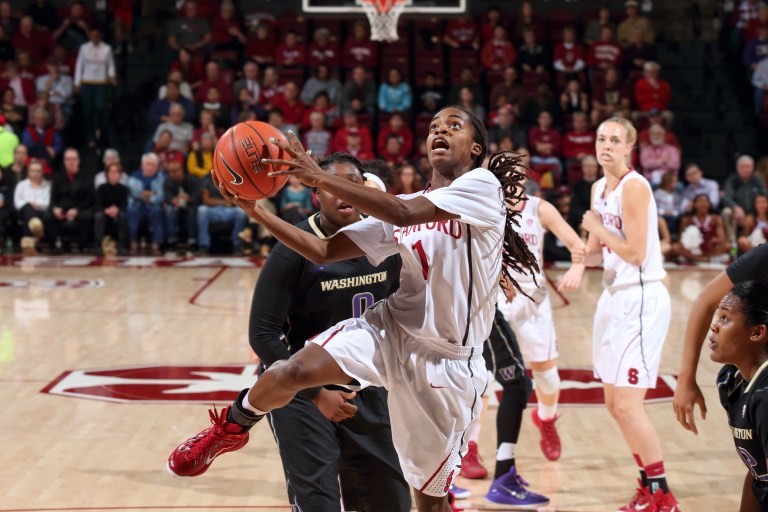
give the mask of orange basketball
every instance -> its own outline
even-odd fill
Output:
[[[236,124],[225,132],[215,147],[213,161],[213,171],[229,193],[248,200],[255,200],[275,196],[287,182],[287,176],[269,177],[268,173],[274,170],[283,170],[284,167],[273,168],[274,166],[260,162],[263,158],[274,159],[282,159],[291,158],[281,149],[268,141],[272,138],[287,142],[286,137],[276,128],[266,123],[258,121],[249,121]]]

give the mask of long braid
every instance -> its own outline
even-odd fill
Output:
[[[539,270],[538,263],[525,242],[515,229],[520,227],[519,223],[516,218],[520,216],[520,212],[509,209],[526,198],[523,181],[527,176],[527,169],[522,163],[520,156],[511,152],[498,152],[491,156],[488,168],[501,182],[507,211],[505,226],[502,259],[502,273],[504,278],[513,284],[518,291],[529,298],[522,290],[519,285],[512,277],[511,272],[528,273],[535,277]],[[474,163],[476,167],[481,167],[487,153],[487,130],[482,122],[473,112],[462,106],[454,105],[448,108],[460,110],[466,114],[472,124],[474,141],[482,147],[480,153],[475,156]]]
[[[520,211],[511,210],[511,207],[526,199],[524,181],[527,176],[527,172],[520,156],[511,152],[506,151],[492,154],[487,168],[501,181],[505,204],[507,205],[502,256],[502,274],[521,294],[528,296],[522,290],[517,282],[512,276],[512,272],[523,273],[529,273],[534,277],[540,270],[535,256],[515,228],[521,227],[517,219],[521,215]]]

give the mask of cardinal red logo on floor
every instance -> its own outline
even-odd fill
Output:
[[[257,379],[257,365],[253,364],[238,365],[192,366],[142,365],[138,366],[66,371],[40,391],[47,394],[125,403],[131,402],[142,403],[230,403],[242,389],[252,386]]]
[[[252,386],[257,379],[258,365],[250,364],[205,366],[201,365],[144,365],[110,368],[70,370],[64,372],[40,391],[47,394],[124,403],[230,403],[242,389]],[[560,404],[564,406],[598,406],[604,403],[602,383],[593,377],[592,369],[578,369],[560,368],[561,385]],[[656,389],[647,390],[646,403],[672,400],[677,378],[669,374],[659,374]],[[491,405],[501,398],[501,387],[494,383]],[[531,395],[528,403],[535,404],[535,394]]]
[[[559,400],[561,406],[585,407],[594,406],[600,406],[604,404],[603,383],[594,377],[592,369],[559,368],[561,383],[561,390]],[[651,403],[671,401],[676,385],[676,376],[669,374],[659,374],[656,384],[656,388],[648,390],[645,400],[646,403]],[[491,399],[493,405],[493,399],[500,400],[502,395],[502,390],[500,385],[494,381],[492,388],[494,393]],[[536,396],[533,392],[527,403],[536,405]]]

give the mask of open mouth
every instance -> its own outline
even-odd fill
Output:
[[[337,210],[341,213],[347,214],[351,214],[353,211],[353,207],[350,205],[345,203],[341,203],[337,208]]]
[[[438,137],[433,139],[432,146],[432,153],[442,154],[448,151],[450,147],[448,141],[442,137]]]

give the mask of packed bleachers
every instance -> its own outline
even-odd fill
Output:
[[[540,14],[536,2],[516,2],[508,11],[493,7],[446,20],[422,16],[402,21],[400,42],[382,44],[371,42],[366,20],[348,17],[306,18],[293,12],[260,12],[229,1],[183,1],[161,29],[157,51],[163,55],[163,80],[152,84],[152,99],[132,109],[146,112],[141,161],[136,170],[120,166],[121,142],[108,136],[106,100],[120,73],[114,61],[131,62],[136,22],[146,15],[140,2],[110,0],[104,26],[88,3],[35,1],[24,7],[0,1],[0,59],[4,65],[2,107],[5,129],[0,135],[1,195],[0,234],[5,250],[83,251],[161,254],[165,251],[267,253],[272,242],[267,235],[253,238],[243,219],[212,190],[208,174],[216,141],[231,124],[246,120],[265,120],[283,131],[294,130],[317,159],[339,150],[386,164],[374,166],[392,193],[421,190],[430,178],[424,140],[430,118],[442,105],[459,104],[474,112],[488,125],[490,149],[529,152],[532,177],[530,191],[549,197],[577,229],[583,207],[578,196],[593,181],[594,129],[611,115],[632,118],[640,136],[632,164],[649,179],[674,243],[679,241],[682,216],[696,203],[689,190],[700,186],[682,169],[684,150],[675,134],[674,91],[656,60],[656,32],[639,2],[631,0],[611,7],[592,2],[581,8],[588,15],[578,18],[554,8]],[[735,29],[743,36],[745,65],[751,66],[758,84],[765,72],[758,57],[767,53],[768,8],[743,9],[741,4],[763,4],[744,0],[734,12]],[[301,184],[295,184],[266,204],[291,221],[300,219],[290,195],[300,195]],[[747,216],[724,199],[723,230]],[[755,89],[755,113],[761,115],[768,99],[763,85]],[[99,155],[94,168],[81,173],[81,153]],[[43,174],[38,184],[26,176],[33,161],[39,163]],[[740,231],[731,228],[727,242],[729,254]],[[50,188],[48,203],[31,199]],[[298,211],[304,216],[312,210],[312,202]],[[16,190],[28,190],[27,197],[16,198]]]

